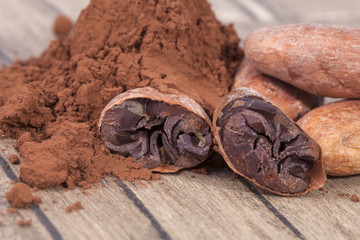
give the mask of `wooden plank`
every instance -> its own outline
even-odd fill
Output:
[[[129,188],[144,202],[155,217],[168,233],[175,239],[237,239],[243,237],[247,238],[251,236],[254,239],[291,239],[296,238],[293,232],[278,219],[274,214],[267,210],[262,202],[244,185],[238,179],[234,179],[231,171],[227,169],[215,169],[208,175],[195,174],[189,171],[184,171],[178,174],[162,175],[162,181],[152,182],[150,186],[146,187],[142,184],[133,185],[129,184]]]
[[[345,177],[329,178],[324,187],[327,192],[323,191],[314,191],[305,196],[293,198],[285,198],[272,195],[261,190],[259,190],[267,200],[273,204],[289,221],[293,223],[306,238],[311,239],[317,236],[326,239],[358,239],[360,235],[360,231],[359,224],[357,220],[360,213],[360,202],[351,202],[350,197],[342,197],[338,194],[349,194],[360,193],[360,176],[354,176],[352,177]]]

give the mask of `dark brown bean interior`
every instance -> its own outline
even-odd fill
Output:
[[[178,105],[170,105],[164,102],[151,100],[146,98],[139,98],[125,101],[118,105],[114,106],[105,113],[101,127],[101,132],[105,140],[104,144],[112,151],[119,154],[137,159],[145,167],[151,169],[163,164],[172,165],[185,168],[196,166],[207,158],[211,152],[212,148],[212,136],[210,127],[201,117]]]
[[[274,106],[257,97],[245,97],[235,100],[226,105],[223,109],[216,123],[225,153],[237,171],[250,178],[255,180],[258,184],[272,190],[284,193],[296,193],[301,192],[307,189],[310,182],[307,174],[313,166],[314,162],[319,160],[320,149],[316,143],[311,139],[293,122],[282,112]]]

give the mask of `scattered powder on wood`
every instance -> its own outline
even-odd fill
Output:
[[[18,225],[22,227],[27,226],[31,226],[32,222],[32,220],[30,219],[26,220],[20,220],[18,221]]]
[[[34,196],[33,198],[33,202],[34,206],[38,206],[41,205],[39,204],[43,202],[42,201],[41,197],[37,196]]]
[[[354,193],[351,197],[351,201],[355,202],[359,202],[360,201],[359,197],[355,194]]]
[[[192,172],[195,173],[200,174],[207,175],[208,173],[207,169],[204,167],[200,168],[198,168],[192,169]]]
[[[82,202],[78,201],[76,202],[71,206],[67,206],[66,211],[66,212],[70,213],[70,212],[79,210],[84,209],[84,208],[81,203]]]
[[[72,212],[72,207],[71,206],[67,206],[66,211],[68,213]]]
[[[7,212],[8,214],[12,214],[16,212],[17,210],[14,208],[7,208]]]
[[[339,196],[342,197],[349,197],[352,196],[348,193],[344,194],[345,193],[340,193]]]

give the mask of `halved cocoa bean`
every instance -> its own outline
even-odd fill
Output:
[[[320,146],[313,140],[275,105],[253,90],[245,88],[239,88],[230,92],[217,108],[214,115],[213,126],[214,135],[220,152],[232,170],[261,187],[275,193],[282,195],[299,195],[304,194],[313,189],[318,189],[324,184],[326,177],[322,163],[320,159]]]
[[[194,167],[208,158],[211,153],[213,147],[211,130],[211,124],[209,118],[201,107],[195,101],[184,95],[165,94],[149,87],[144,88],[134,89],[121,94],[112,99],[104,109],[101,116],[99,124],[100,130],[104,138],[104,143],[112,152],[134,158],[145,167],[160,172],[175,172],[180,169]]]

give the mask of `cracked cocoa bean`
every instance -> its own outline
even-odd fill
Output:
[[[187,97],[168,94],[163,94],[152,88],[141,88],[132,90],[117,96],[104,108],[100,122],[100,130],[104,138],[104,145],[113,152],[125,156],[134,158],[145,167],[160,172],[173,172],[183,168],[187,168],[194,167],[208,158],[212,149],[212,138],[210,121],[206,114],[196,102]]]
[[[215,112],[213,124],[215,139],[223,156],[230,167],[233,170],[259,186],[272,192],[283,195],[299,195],[304,194],[310,190],[320,188],[326,180],[326,176],[324,170],[323,165],[320,159],[320,146],[313,140],[309,136],[278,108],[269,101],[256,92],[246,88],[238,88],[229,93],[226,98],[219,106]]]

